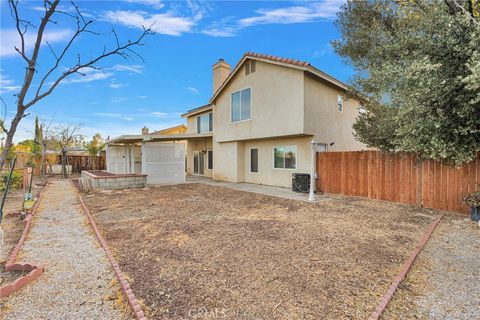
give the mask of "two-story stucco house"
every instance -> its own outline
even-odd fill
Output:
[[[182,115],[186,119],[187,129],[176,127],[149,134],[145,127],[141,135],[120,136],[107,142],[107,170],[112,173],[133,174],[141,173],[147,175],[147,184],[183,182],[186,174],[210,177],[216,180],[251,183],[290,187],[293,173],[310,173],[312,154],[310,141],[314,140],[318,151],[362,150],[366,147],[354,139],[352,126],[359,112],[360,104],[358,100],[346,98],[347,85],[315,68],[306,62],[247,52],[233,69],[221,58],[213,67],[213,94],[208,104],[191,110]]]
[[[347,85],[319,70],[306,62],[255,53],[246,53],[233,69],[221,58],[213,67],[213,94],[208,104],[189,111],[182,115],[187,121],[187,174],[211,177],[216,180],[253,183],[287,187],[291,186],[292,173],[298,172],[309,173],[311,164],[311,140],[315,139],[319,151],[365,150],[364,145],[354,139],[352,125],[359,112],[360,101],[346,97]]]

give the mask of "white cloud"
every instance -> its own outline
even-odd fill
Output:
[[[237,28],[226,26],[222,28],[218,27],[214,28],[209,28],[202,30],[202,33],[213,37],[232,37],[236,35]]]
[[[144,65],[129,65],[117,64],[111,68],[111,70],[116,71],[127,71],[138,74],[143,74]]]
[[[115,83],[111,83],[110,82],[109,87],[113,89],[118,89],[124,86],[123,84]]]
[[[303,6],[295,6],[270,9],[262,9],[256,10],[257,16],[245,18],[239,20],[239,26],[245,27],[262,24],[288,24],[312,22],[324,19],[330,19],[335,18],[336,14],[339,10],[340,6],[345,2],[342,0],[328,0],[330,1],[317,2]]]
[[[85,69],[80,69],[80,71],[83,75],[79,74],[73,77],[74,78],[69,78],[64,80],[63,83],[68,84],[77,83],[81,83],[107,79],[113,76],[115,74],[99,69],[101,70],[95,69],[87,68]]]
[[[151,112],[151,115],[157,117],[165,117],[169,115],[168,113],[160,112]]]
[[[149,96],[143,95],[137,96],[139,99],[145,99]]]
[[[14,48],[15,46],[20,49],[21,43],[20,37],[17,31],[13,29],[1,29],[0,46],[0,57],[5,57],[10,56],[19,55]],[[68,29],[64,29],[62,30],[52,30],[46,31],[43,38],[42,45],[45,45],[47,41],[51,44],[66,41],[72,37],[72,31]],[[36,33],[31,30],[24,35],[25,42],[26,52],[28,52],[33,48],[36,38]]]
[[[120,114],[121,113],[108,113],[102,112],[104,113],[95,113],[92,115],[103,117],[118,119],[129,121],[132,121],[136,119],[133,116]]]
[[[21,86],[15,84],[13,80],[9,79],[2,73],[0,73],[0,94],[4,94],[5,93],[19,91],[21,87]]]
[[[124,25],[124,26],[136,28],[149,28],[153,31],[162,34],[175,36],[179,36],[184,33],[191,31],[195,24],[194,19],[192,18],[176,16],[171,12],[155,14],[150,14],[143,11],[135,11],[120,10],[116,11],[108,11],[105,13],[105,17],[108,21]]]
[[[125,101],[129,98],[123,97],[112,97],[111,100],[112,103],[120,103]]]
[[[160,9],[164,7],[165,6],[162,2],[161,0],[125,0],[126,2],[136,4],[140,4],[151,7],[155,9]]]
[[[195,94],[199,94],[199,93],[198,89],[197,89],[193,87],[186,87],[186,89]]]

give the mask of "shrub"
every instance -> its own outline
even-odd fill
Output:
[[[18,188],[21,185],[23,178],[22,170],[14,170],[11,178],[10,185],[11,188],[14,189]],[[4,171],[1,173],[0,180],[0,190],[4,190],[8,180],[9,172],[10,171]]]
[[[476,192],[469,193],[465,195],[462,199],[462,201],[466,204],[471,207],[480,207],[480,191],[474,191]]]

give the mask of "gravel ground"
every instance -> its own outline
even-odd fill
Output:
[[[149,319],[366,319],[376,306],[404,262],[436,214],[429,210],[408,206],[353,197],[319,195],[319,202],[314,204],[202,184],[186,184],[182,185],[95,193],[84,198],[123,271],[128,274],[134,293],[144,303]]]
[[[455,216],[449,215],[444,218],[421,253],[407,277],[397,292],[382,319],[453,319],[457,320],[466,319],[480,319],[480,229],[477,224],[466,220],[466,216]]]
[[[23,188],[8,191],[4,209],[4,213],[1,226],[3,233],[3,243],[0,242],[0,286],[10,283],[17,279],[23,272],[4,272],[3,269],[6,262],[19,239],[23,231],[24,225],[23,221],[20,218],[19,214],[11,214],[14,212],[20,212],[22,208],[24,196],[23,192]],[[37,197],[43,186],[35,185],[36,183],[40,184],[41,180],[37,177],[34,177],[34,185],[31,192]],[[3,191],[0,192],[0,196],[3,196]]]
[[[131,315],[129,311],[121,301],[122,297],[120,288],[116,283],[113,271],[104,253],[90,229],[85,216],[78,204],[78,200],[69,180],[53,180],[44,194],[38,214],[33,218],[33,226],[17,260],[22,261],[33,261],[45,267],[45,273],[37,280],[18,292],[0,301],[0,318],[8,319],[130,319]]]

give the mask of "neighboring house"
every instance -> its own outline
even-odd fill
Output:
[[[208,104],[191,110],[181,116],[186,119],[187,124],[186,133],[148,134],[133,136],[124,136],[111,140],[108,145],[125,145],[131,143],[144,146],[154,143],[163,145],[177,141],[186,141],[186,174],[205,176],[218,180],[236,182],[246,182],[287,187],[291,187],[292,173],[309,173],[311,164],[311,140],[316,141],[316,151],[337,151],[366,149],[367,147],[354,139],[352,126],[359,112],[360,102],[352,98],[347,98],[347,85],[313,67],[307,62],[254,53],[246,53],[233,69],[221,58],[213,67],[213,94]],[[125,162],[126,174],[133,165]],[[126,149],[123,158],[133,158]],[[178,150],[172,147],[171,152]]]
[[[152,132],[151,134],[157,134],[161,135],[170,134],[182,134],[186,133],[187,129],[186,125],[182,124],[175,126],[160,130]],[[148,130],[147,133],[148,135]]]
[[[346,97],[347,85],[315,68],[306,62],[247,52],[231,72],[230,67],[222,58],[213,67],[213,94],[209,104],[189,111],[181,116],[187,119],[187,133],[196,134],[212,133],[212,137],[203,137],[187,144],[187,173],[207,176],[217,180],[254,183],[290,187],[292,173],[297,172],[309,173],[311,162],[311,139],[317,141],[317,151],[365,150],[366,146],[354,139],[352,126],[360,109],[360,101]]]

